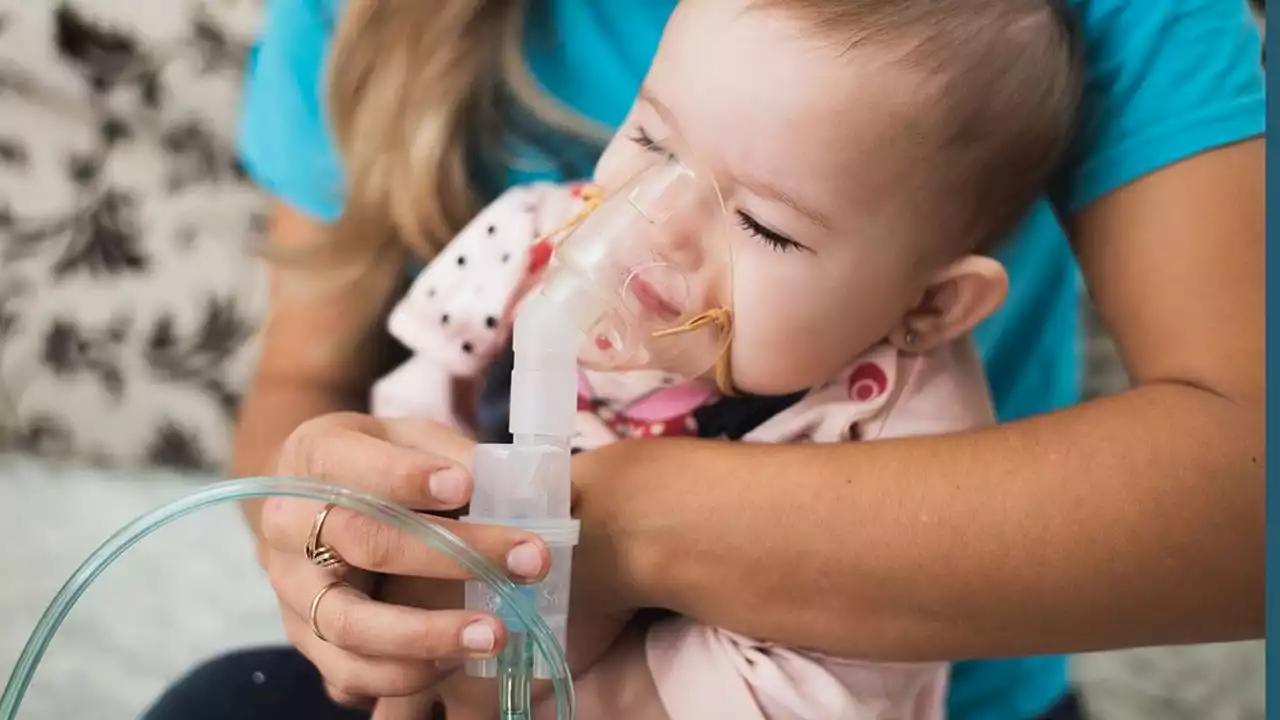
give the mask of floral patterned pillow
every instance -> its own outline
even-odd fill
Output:
[[[254,339],[265,300],[261,268],[248,250],[264,230],[263,199],[246,179],[234,156],[235,115],[244,57],[261,11],[259,0],[132,0],[126,4],[113,0],[0,0],[0,447],[124,466],[157,464],[207,470],[222,467],[228,452],[230,421],[253,361]]]

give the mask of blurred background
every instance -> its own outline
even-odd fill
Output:
[[[41,612],[76,566],[111,533],[138,515],[214,480],[227,458],[231,417],[254,358],[254,333],[266,303],[261,269],[249,250],[264,231],[263,199],[244,178],[233,153],[241,70],[259,22],[264,0],[0,0],[0,529],[0,677],[6,677]],[[253,558],[247,531],[234,508],[216,508],[181,521],[140,544],[89,590],[53,643],[20,718],[132,718],[189,666],[221,650],[282,640],[273,598]],[[1263,650],[1261,642],[1101,653],[1077,658],[1074,668],[1094,720],[1261,720],[1264,716]],[[1128,381],[1085,296],[1089,396],[1116,392]]]

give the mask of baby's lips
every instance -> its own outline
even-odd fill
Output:
[[[643,318],[656,320],[661,323],[673,323],[683,316],[688,294],[687,285],[678,271],[666,266],[656,265],[638,269],[631,274],[624,287],[624,304],[627,310]]]

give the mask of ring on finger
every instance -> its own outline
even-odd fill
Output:
[[[315,595],[311,602],[309,612],[309,619],[310,627],[314,635],[323,642],[329,642],[320,629],[317,622],[317,613],[320,602],[327,593],[331,590],[338,587],[343,587],[352,588],[351,584],[340,580],[331,582],[322,587]]]
[[[333,503],[328,503],[318,512],[313,521],[305,548],[305,557],[315,565],[322,568],[336,568],[345,564],[345,560],[341,556],[333,547],[325,544],[319,539],[326,519],[331,510],[337,506]]]

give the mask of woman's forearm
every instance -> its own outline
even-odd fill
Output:
[[[1183,384],[1156,384],[1043,417],[966,434],[841,445],[776,446],[664,440],[626,444],[579,457],[601,468],[587,471],[603,480],[583,495],[584,532],[601,517],[597,532],[608,534],[638,602],[667,608],[744,634],[844,655],[891,660],[926,660],[1086,651],[1094,648],[1257,637],[1263,632],[1264,524],[1264,419],[1261,408],[1250,408]]]

